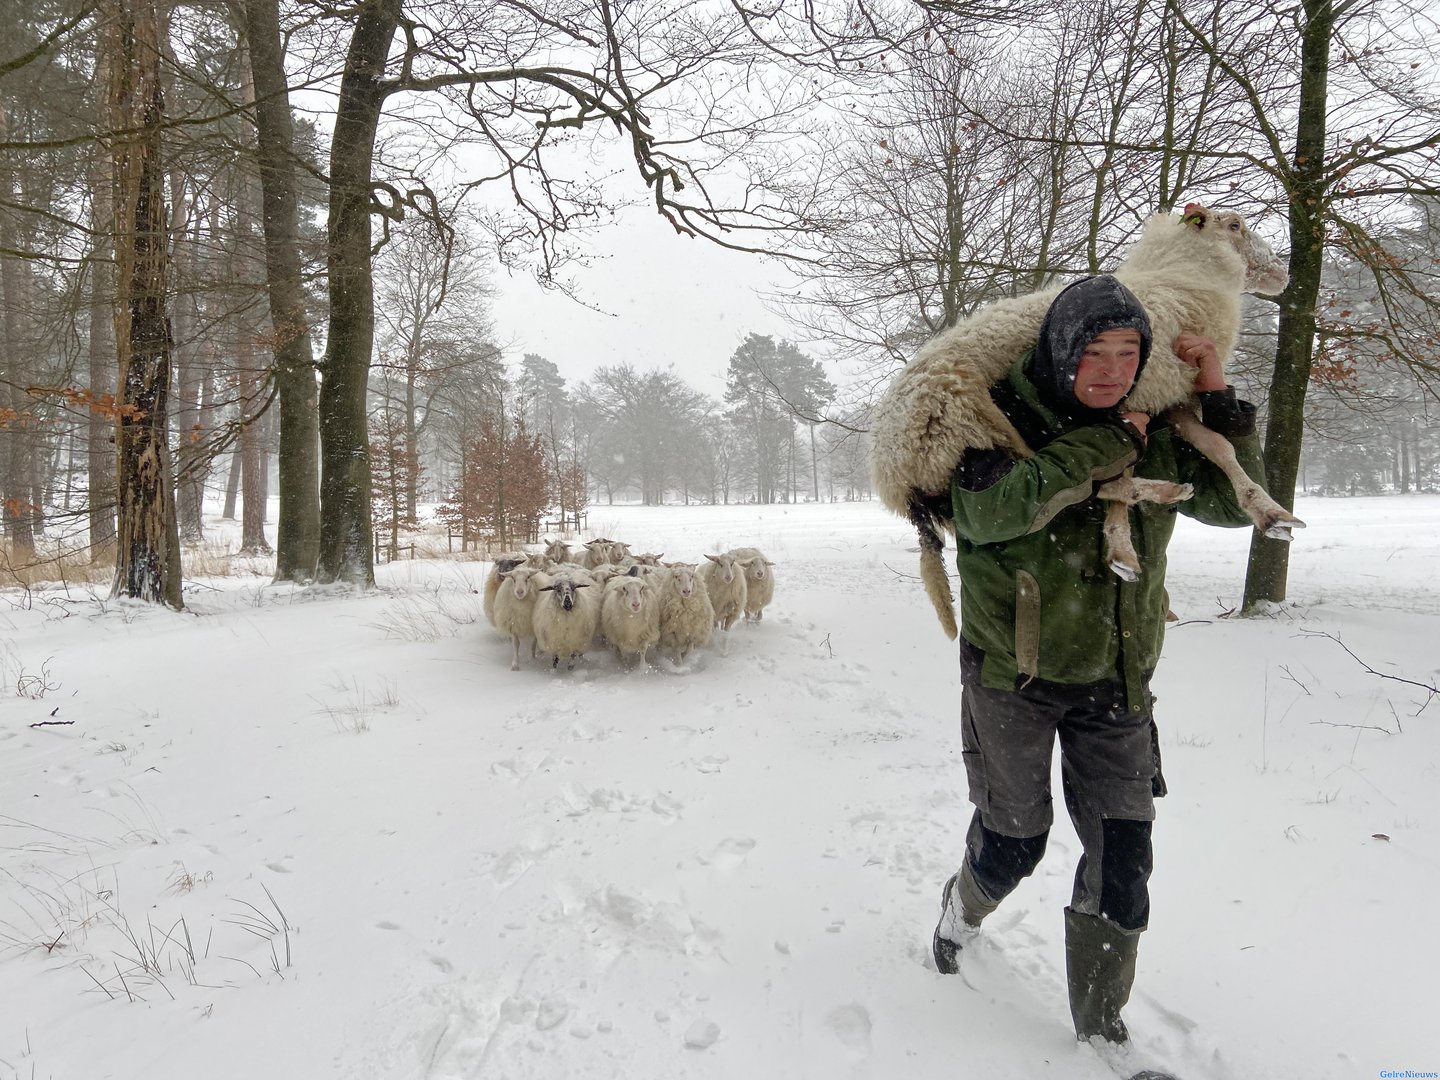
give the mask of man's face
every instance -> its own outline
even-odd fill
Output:
[[[1081,405],[1094,409],[1108,409],[1119,403],[1132,388],[1140,362],[1141,337],[1138,331],[1131,329],[1118,329],[1102,332],[1084,348],[1077,370],[1074,385],[1075,396]]]

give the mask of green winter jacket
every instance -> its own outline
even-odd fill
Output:
[[[1169,603],[1165,585],[1166,553],[1177,510],[1207,524],[1230,527],[1251,526],[1223,472],[1167,429],[1155,430],[1144,447],[1130,428],[1116,420],[1077,426],[1045,407],[1026,374],[1028,356],[1015,364],[1004,387],[1008,409],[1036,452],[1033,457],[982,464],[979,481],[972,463],[961,460],[949,496],[958,545],[957,565],[961,582],[961,634],[985,653],[982,685],[1012,690],[1029,677],[1068,684],[1123,680],[1131,711],[1146,711],[1145,683],[1159,660]],[[1195,496],[1172,507],[1142,502],[1129,510],[1134,546],[1143,568],[1138,582],[1126,583],[1107,567],[1102,533],[1105,505],[1092,496],[1095,486],[1134,464],[1134,476],[1191,483]],[[1231,439],[1242,467],[1254,478],[1265,475],[1250,405],[1237,402],[1231,390],[1202,396],[1205,422]]]

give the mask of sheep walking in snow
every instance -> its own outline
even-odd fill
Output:
[[[933,338],[894,380],[876,413],[872,428],[874,480],[883,503],[915,524],[921,540],[921,578],[949,637],[957,637],[953,601],[942,558],[944,525],[923,504],[923,493],[948,490],[952,470],[966,449],[1004,448],[1021,457],[1031,454],[1024,441],[990,396],[990,389],[1036,341],[1046,312],[1063,285],[990,304]],[[1238,340],[1241,292],[1274,294],[1286,287],[1287,271],[1268,245],[1249,231],[1237,213],[1212,211],[1192,202],[1179,218],[1163,214],[1149,218],[1138,242],[1113,274],[1140,299],[1151,322],[1156,347],[1123,408],[1153,414],[1164,412],[1175,431],[1223,470],[1236,489],[1239,503],[1265,535],[1288,540],[1301,522],[1277,503],[1240,468],[1228,440],[1201,425],[1193,397],[1195,370],[1170,352],[1170,344],[1185,330],[1213,340],[1224,363]],[[1175,502],[1190,496],[1184,485],[1131,478],[1128,474],[1099,488],[1098,496],[1110,499],[1105,530],[1112,570],[1132,580],[1140,567],[1131,545],[1127,506],[1137,501]]]
[[[590,648],[599,626],[601,600],[588,590],[593,588],[593,582],[578,579],[578,575],[559,574],[554,576],[545,576],[538,590],[542,595],[536,600],[533,623],[538,651],[551,657],[551,668],[557,668],[562,657],[567,658],[567,670],[573,670],[576,660]]]
[[[517,565],[500,574],[500,583],[494,599],[492,622],[501,633],[510,637],[512,644],[512,659],[511,670],[519,670],[521,644],[528,639],[532,641],[531,655],[535,656],[537,647],[533,639],[535,634],[533,618],[537,596],[535,577],[541,573],[537,568],[525,565]]]
[[[742,618],[746,606],[747,586],[745,569],[731,553],[717,555],[705,554],[706,562],[699,567],[698,575],[709,598],[714,614],[715,625],[723,631],[722,655],[728,655],[729,633],[733,625]]]
[[[503,574],[526,562],[527,556],[524,552],[512,551],[497,555],[484,583],[482,607],[487,620],[492,626],[496,624],[494,609],[496,596],[500,586]]]
[[[740,547],[729,550],[728,554],[736,558],[744,566],[746,579],[746,598],[744,608],[746,622],[759,623],[763,617],[763,610],[773,600],[775,584],[773,569],[774,563],[768,560],[759,549],[752,547]]]
[[[671,563],[661,577],[659,616],[659,648],[673,650],[677,663],[683,663],[690,650],[708,643],[712,634],[715,620],[714,611],[704,586],[698,579],[696,567],[692,564]]]
[[[636,576],[617,576],[607,582],[603,593],[600,621],[602,636],[615,651],[620,664],[627,669],[644,660],[647,650],[658,644],[660,637],[660,604],[657,588],[648,578]]]

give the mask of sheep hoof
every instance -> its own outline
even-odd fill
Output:
[[[1290,522],[1277,522],[1264,530],[1263,535],[1267,538],[1289,543],[1293,541],[1293,529],[1296,523]],[[1299,527],[1304,527],[1302,522]]]
[[[1138,580],[1140,575],[1138,568],[1118,560],[1111,560],[1109,564],[1110,569],[1119,577],[1126,582],[1133,582]]]

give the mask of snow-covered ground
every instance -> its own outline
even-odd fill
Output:
[[[480,616],[481,564],[416,561],[381,567],[378,592],[297,591],[246,575],[191,582],[185,614],[65,593],[0,594],[0,1079],[390,1078],[1035,1080],[1094,1080],[1111,1074],[1070,1032],[1063,980],[1062,914],[1079,848],[1062,814],[1041,867],[994,916],[960,979],[937,976],[927,957],[940,886],[957,862],[969,813],[959,755],[957,662],[915,580],[914,534],[875,504],[591,509],[593,529],[675,557],[755,543],[778,563],[779,593],[761,626],[737,628],[728,656],[706,648],[683,670],[623,670],[600,654],[572,673],[508,669],[509,649]],[[1288,607],[1271,619],[1235,620],[1249,534],[1181,524],[1170,560],[1174,624],[1156,687],[1170,796],[1160,804],[1151,920],[1128,1020],[1138,1044],[1188,1080],[1346,1080],[1440,1071],[1435,989],[1440,963],[1440,708],[1419,685],[1440,682],[1440,497],[1301,501]]]

